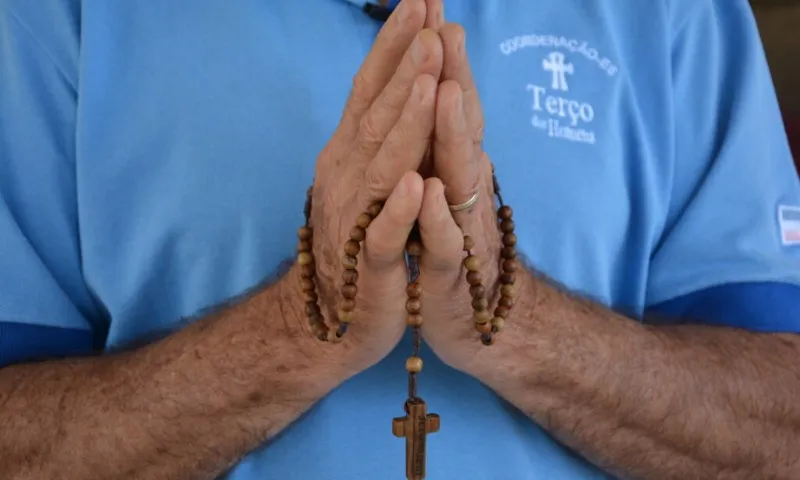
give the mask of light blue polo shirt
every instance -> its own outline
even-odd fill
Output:
[[[95,345],[112,350],[178,327],[182,319],[250,288],[293,254],[304,199],[317,156],[336,127],[353,77],[381,26],[345,0],[197,0],[0,0],[0,365],[49,356],[85,354]],[[768,331],[800,331],[800,191],[753,17],[746,0],[447,0],[446,16],[466,29],[469,55],[486,113],[485,148],[495,163],[506,198],[514,208],[521,249],[536,267],[569,288],[639,319],[651,308],[697,321]],[[338,388],[271,443],[251,453],[225,477],[231,480],[403,478],[404,443],[390,435],[390,419],[399,414],[404,396],[404,344],[386,360]],[[424,351],[426,368],[421,387],[431,409],[442,414],[442,431],[429,438],[429,478],[511,480],[608,478],[476,381],[450,369]]]

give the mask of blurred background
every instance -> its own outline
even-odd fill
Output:
[[[794,154],[795,161],[800,171],[800,0],[751,0],[759,26],[781,105]]]

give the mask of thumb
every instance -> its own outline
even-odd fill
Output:
[[[416,172],[410,171],[403,176],[390,195],[380,213],[369,226],[365,240],[364,253],[364,259],[371,267],[381,269],[392,265],[404,257],[406,245],[411,231],[417,220],[421,207],[424,187],[422,177]]]
[[[434,270],[459,272],[463,258],[464,237],[460,228],[456,223],[449,209],[445,195],[443,182],[438,178],[430,178],[425,181],[422,205],[419,217],[420,232],[425,250],[425,254],[422,259],[422,267],[427,270]]]

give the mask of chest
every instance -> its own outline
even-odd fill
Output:
[[[178,0],[149,5],[103,2],[86,9],[79,131],[78,173],[88,281],[115,309],[139,316],[177,318],[233,295],[257,282],[293,254],[295,229],[301,222],[304,193],[312,178],[315,159],[336,127],[354,76],[380,26],[346,3],[332,0],[256,2],[247,0],[233,5],[209,2],[193,8]],[[446,2],[448,20],[462,23],[467,33],[467,49],[486,115],[485,147],[495,164],[505,196],[515,208],[522,252],[540,269],[573,288],[586,291],[608,303],[637,303],[651,246],[658,235],[671,163],[668,51],[657,2],[567,1],[480,1]],[[645,31],[640,25],[643,14],[654,18]]]

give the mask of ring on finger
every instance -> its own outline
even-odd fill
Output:
[[[467,200],[461,204],[453,205],[448,205],[450,212],[457,212],[469,209],[476,204],[479,199],[480,195],[480,191],[478,190]]]

